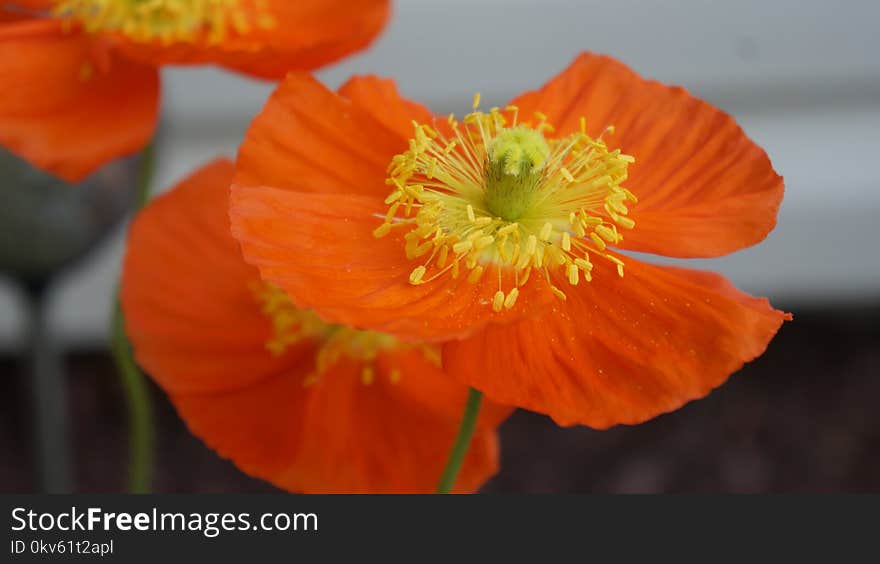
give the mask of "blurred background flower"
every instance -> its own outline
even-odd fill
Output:
[[[489,491],[677,491],[880,490],[880,413],[875,407],[880,385],[880,261],[876,261],[880,188],[871,164],[880,145],[880,37],[875,31],[880,5],[867,0],[823,1],[693,0],[600,2],[590,0],[399,0],[387,31],[369,51],[318,75],[334,89],[354,72],[396,77],[403,95],[428,103],[435,112],[467,112],[474,92],[481,91],[486,108],[547,80],[583,49],[612,54],[643,75],[677,83],[733,114],[751,138],[765,148],[787,184],[777,229],[760,245],[721,259],[689,262],[692,267],[718,270],[748,293],[769,296],[777,307],[796,313],[764,356],[707,399],[638,427],[598,432],[587,429],[559,429],[543,417],[520,412],[502,427],[502,473],[486,486]],[[65,350],[73,396],[73,430],[78,488],[87,491],[121,489],[124,479],[125,415],[107,348],[107,319],[121,254],[121,232],[62,279],[52,292],[48,314],[54,339]],[[199,163],[221,152],[232,156],[250,118],[261,106],[272,87],[211,70],[165,70],[166,118],[157,184],[165,189]],[[21,362],[26,332],[24,301],[7,277],[0,285],[0,448],[0,491],[31,491],[37,489],[27,398],[28,383]],[[159,408],[157,491],[265,491],[270,487],[247,478],[198,444],[163,399]]]

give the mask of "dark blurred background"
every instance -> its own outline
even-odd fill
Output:
[[[559,428],[546,417],[520,411],[501,428],[502,470],[483,490],[491,492],[880,492],[880,377],[880,308],[797,312],[795,321],[785,326],[767,353],[707,398],[639,426],[596,431],[585,428]],[[76,485],[83,492],[121,491],[125,486],[127,414],[113,363],[104,351],[71,353],[65,361],[70,373]],[[271,485],[247,477],[191,436],[159,389],[155,388],[158,433],[155,490],[165,492],[273,492]],[[31,418],[26,381],[8,375],[0,380],[0,491],[37,492],[34,442],[28,433]],[[15,374],[21,363],[9,357],[0,360],[2,375]]]
[[[795,313],[766,352],[708,398],[643,425],[598,432],[583,428],[561,429],[544,417],[520,412],[502,427],[503,471],[484,488],[492,492],[880,491],[880,263],[876,247],[880,240],[880,183],[873,167],[880,144],[880,40],[880,4],[869,0],[823,1],[620,0],[612,4],[590,0],[399,0],[392,25],[371,50],[319,75],[333,87],[355,72],[394,76],[404,94],[428,104],[438,112],[467,112],[473,92],[481,91],[485,105],[501,105],[518,92],[539,86],[584,49],[613,54],[646,76],[681,85],[732,113],[751,137],[766,148],[777,170],[786,177],[786,194],[776,230],[761,245],[719,260],[689,261],[689,266],[720,271],[749,293],[769,296],[776,306]],[[23,263],[54,264],[39,327],[55,352],[65,376],[56,390],[69,411],[77,491],[117,491],[124,488],[127,420],[118,379],[108,353],[108,323],[125,228],[115,221],[130,203],[135,181],[119,180],[121,172],[106,180],[128,186],[128,198],[95,189],[75,197],[48,191],[41,217],[58,237],[69,226],[70,261],[58,246],[4,220],[0,242],[0,349],[0,492],[38,490],[31,380],[25,358],[32,329],[28,296],[35,284],[19,285]],[[221,152],[232,156],[250,118],[258,111],[272,86],[205,69],[165,70],[165,100],[157,188],[165,189],[199,163]],[[160,391],[154,388],[158,426],[155,490],[173,492],[271,491],[271,487],[243,475],[191,437]],[[7,217],[26,218],[6,192],[1,205]]]

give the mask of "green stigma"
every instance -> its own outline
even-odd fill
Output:
[[[500,129],[488,150],[489,160],[486,183],[486,206],[494,214],[509,221],[516,221],[528,208],[534,195],[541,176],[541,172],[550,154],[550,147],[540,131],[524,126]]]

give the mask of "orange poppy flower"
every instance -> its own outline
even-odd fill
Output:
[[[29,161],[67,180],[79,181],[107,161],[142,149],[154,133],[159,100],[158,64],[216,64],[257,77],[279,78],[290,70],[311,70],[365,47],[382,29],[389,13],[389,0],[204,0],[155,0],[148,3],[131,0],[18,0],[0,4],[0,82],[5,86],[0,94],[0,144]]]
[[[168,193],[157,198],[138,216],[131,227],[122,281],[121,300],[136,359],[166,392],[194,434],[247,473],[294,492],[433,492],[457,431],[468,389],[442,372],[437,348],[402,342],[390,336],[325,324],[313,314],[295,309],[280,291],[261,282],[257,270],[244,262],[229,230],[228,189],[234,169],[230,161],[219,160],[204,167]],[[479,424],[455,490],[462,492],[473,491],[498,470],[498,446],[494,427],[511,411],[504,407],[490,406]]]
[[[585,54],[545,86],[486,113],[475,110],[462,119],[433,117],[426,108],[399,98],[391,82],[356,78],[336,95],[305,75],[288,76],[254,121],[241,148],[231,202],[232,227],[248,261],[259,268],[264,279],[282,287],[296,304],[335,322],[432,341],[444,341],[444,366],[449,372],[494,400],[549,414],[561,425],[584,424],[597,428],[642,421],[706,394],[744,364],[761,354],[788,315],[739,291],[717,274],[646,264],[620,251],[637,251],[679,257],[716,257],[760,242],[774,226],[784,187],[763,150],[750,141],[730,116],[682,90],[644,79],[610,57]]]

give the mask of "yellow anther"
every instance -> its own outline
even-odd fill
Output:
[[[633,229],[635,226],[635,221],[628,217],[621,216],[617,218],[616,222],[623,228],[628,229]]]
[[[596,226],[594,231],[604,240],[609,243],[614,243],[618,242],[618,238],[617,233],[610,228],[604,225]]]
[[[400,201],[394,203],[390,206],[385,218],[385,223],[391,223],[394,219],[398,210],[400,207]]]
[[[443,245],[440,249],[437,260],[437,267],[441,269],[445,267],[447,261],[449,248],[447,245]]]
[[[551,292],[558,298],[564,301],[568,298],[567,297],[565,293],[561,291],[557,286],[551,285],[550,288]]]
[[[468,240],[462,241],[453,245],[453,250],[456,254],[460,254],[465,252],[469,250],[473,247],[473,242]]]
[[[481,95],[478,91],[474,96],[473,101],[472,108],[475,112],[476,111],[480,104],[481,99]]]
[[[426,272],[426,268],[420,265],[413,270],[409,276],[409,280],[411,284],[416,285],[422,282],[423,277]]]
[[[534,256],[533,263],[534,267],[539,268],[545,266],[546,262],[547,255],[545,253],[545,245],[539,245],[536,249]]]
[[[473,231],[467,235],[466,240],[472,242],[472,243],[476,241],[478,239],[484,236],[484,232],[481,230],[475,230]]]
[[[478,265],[472,270],[470,272],[468,276],[467,281],[472,284],[476,284],[481,278],[483,274],[484,270],[483,266]]]
[[[492,304],[493,310],[496,312],[501,312],[505,299],[505,295],[503,291],[500,290],[495,293]]]
[[[484,236],[479,238],[474,241],[474,248],[476,251],[480,251],[487,247],[491,245],[495,242],[495,238],[489,234],[488,236]]]
[[[569,283],[574,286],[578,285],[579,279],[579,271],[578,267],[574,263],[570,263],[567,267],[567,272]]]
[[[612,179],[610,175],[605,175],[593,181],[591,184],[592,187],[595,188],[601,187],[609,183]]]
[[[623,266],[624,262],[620,259],[612,255],[608,254],[609,255],[605,255],[606,258],[615,264],[619,266]]]
[[[600,218],[595,216],[591,216],[582,211],[581,214],[581,218],[585,225],[589,227],[592,227],[603,224],[603,220]]]
[[[561,244],[564,251],[568,252],[571,251],[571,238],[569,232],[565,231],[562,235],[562,240]]]
[[[567,253],[555,253],[555,262],[557,266],[561,266],[567,264],[571,259]]]
[[[548,222],[543,225],[543,226],[539,234],[540,241],[548,241],[552,232],[553,228],[552,223]]]
[[[606,244],[604,240],[598,235],[594,232],[591,232],[589,235],[591,239],[599,249],[600,251],[604,251],[606,248]]]
[[[528,236],[526,245],[525,254],[527,257],[531,257],[535,253],[537,245],[537,237],[533,234]]]
[[[516,223],[511,223],[499,229],[498,232],[499,236],[506,236],[516,231],[520,226]]]
[[[377,228],[373,232],[374,237],[379,238],[383,237],[388,234],[391,230],[391,223],[383,223]]]
[[[471,204],[468,204],[466,209],[467,211],[467,215],[470,222],[474,223],[476,220],[474,210]]]
[[[511,309],[515,305],[519,292],[518,288],[514,287],[507,295],[505,299],[503,304],[505,309]]]

